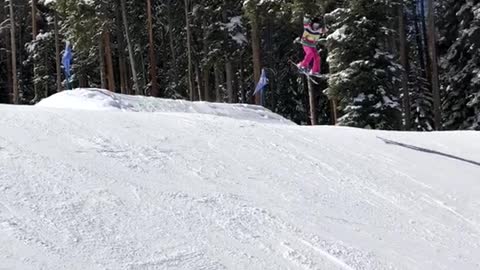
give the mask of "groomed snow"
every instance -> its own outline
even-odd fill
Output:
[[[64,91],[43,100],[36,105],[42,107],[71,109],[116,111],[133,112],[193,113],[200,114],[208,114],[252,121],[293,125],[294,123],[260,106],[241,104],[230,105],[222,103],[192,102],[188,101],[163,99],[141,96],[135,96],[115,94],[104,89],[76,89],[72,91]]]
[[[90,90],[64,92],[42,102],[42,107],[0,106],[0,269],[355,269],[480,269],[480,133],[470,132],[419,133],[384,132],[332,127],[303,127],[271,120],[281,118],[256,107],[221,104],[221,114],[213,109],[207,113],[201,110],[218,104],[178,102],[121,96],[121,102],[128,101],[126,106],[100,100],[98,95],[89,96]],[[63,103],[74,106],[75,110],[50,107]],[[256,112],[270,116],[267,122],[263,116],[253,117]],[[238,108],[252,109],[248,113]]]

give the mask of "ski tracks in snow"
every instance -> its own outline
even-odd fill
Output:
[[[152,114],[91,113],[86,114],[48,109],[38,119],[36,111],[27,110],[3,115],[5,133],[0,134],[0,241],[10,243],[25,254],[26,265],[43,265],[63,269],[337,269],[446,269],[454,264],[473,270],[475,254],[479,249],[477,217],[468,215],[470,208],[459,210],[449,203],[455,198],[448,190],[409,173],[393,152],[372,149],[373,142],[358,146],[354,142],[368,140],[372,136],[337,133],[342,145],[334,145],[328,135],[313,129],[261,124],[202,115]],[[370,162],[377,162],[374,170]],[[438,258],[431,262],[425,258]]]

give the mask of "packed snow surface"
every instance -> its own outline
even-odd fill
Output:
[[[169,112],[194,113],[209,114],[259,122],[279,123],[286,124],[295,124],[290,121],[259,106],[243,104],[238,104],[232,105],[221,103],[193,102],[181,100],[173,100],[163,99],[141,96],[135,96],[116,94],[106,90],[98,89],[77,89],[73,91],[64,91],[40,102],[37,106],[45,107],[87,110],[102,110],[113,111],[136,112]]]
[[[181,102],[111,95],[111,99],[102,99],[103,91],[84,89],[57,94],[34,107],[0,106],[0,269],[354,269],[480,269],[480,133],[470,132],[419,133],[383,132],[334,127],[300,127],[257,107]],[[64,103],[77,109],[57,108]]]

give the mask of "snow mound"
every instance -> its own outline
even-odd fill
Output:
[[[136,112],[163,113],[190,113],[205,114],[266,123],[294,125],[294,123],[274,113],[263,107],[254,105],[242,104],[232,104],[201,102],[193,102],[182,100],[174,100],[140,96],[134,96],[118,94],[103,89],[87,88],[82,88],[73,90],[61,92],[43,100],[36,105],[42,107],[84,110],[111,111]]]
[[[120,111],[166,111],[186,109],[175,103],[146,98],[131,98],[115,95],[110,98],[92,94],[94,89],[61,93],[57,102],[80,102],[78,110],[55,109],[29,106],[0,106],[0,269],[249,269],[402,270],[449,269],[480,270],[480,132],[417,133],[369,131],[349,128],[267,124],[233,119],[244,117],[245,111],[235,112],[227,105],[229,117],[190,113],[124,113]],[[208,104],[179,103],[198,107],[220,113]],[[92,110],[85,110],[85,102]]]
[[[120,110],[127,111],[133,109],[131,105],[121,99],[117,98],[115,94],[102,89],[76,89],[72,91],[64,91],[56,94],[39,102],[36,106],[42,107],[63,108],[75,109],[92,110],[105,110],[109,111],[114,110]]]

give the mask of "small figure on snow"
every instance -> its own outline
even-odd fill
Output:
[[[304,71],[308,71],[312,61],[313,61],[313,67],[310,72],[311,75],[319,75],[321,68],[321,59],[317,49],[317,45],[322,37],[325,37],[327,30],[323,24],[323,20],[319,18],[315,18],[311,21],[308,17],[304,17],[304,32],[301,38],[298,38],[294,41],[303,45],[303,49],[305,53],[305,56],[302,62],[298,63],[297,67]]]

